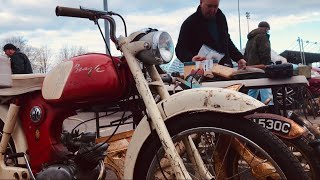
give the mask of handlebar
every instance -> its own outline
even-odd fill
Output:
[[[56,16],[61,16],[72,17],[85,18],[89,19],[93,19],[95,18],[95,14],[91,12],[82,10],[83,9],[79,9],[66,7],[57,6],[55,10]]]
[[[100,11],[89,9],[81,9],[65,7],[57,6],[55,10],[56,16],[74,17],[79,18],[84,18],[92,20],[102,19],[107,20],[110,24],[110,38],[118,47],[118,41],[116,37],[116,24],[114,20],[111,16],[108,15],[108,12]]]

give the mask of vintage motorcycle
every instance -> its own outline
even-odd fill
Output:
[[[103,143],[95,143],[96,133],[62,132],[62,124],[65,119],[76,114],[76,110],[94,104],[120,104],[134,112],[133,116],[137,125],[126,152],[123,179],[288,179],[308,179],[300,163],[283,142],[268,130],[244,117],[265,108],[264,104],[242,93],[220,88],[206,88],[186,90],[170,96],[155,66],[170,61],[173,55],[173,44],[169,33],[148,28],[125,36],[116,37],[116,25],[112,16],[117,13],[80,8],[56,7],[56,15],[83,18],[94,21],[101,30],[97,19],[103,19],[110,22],[110,38],[124,55],[120,58],[102,54],[92,53],[74,57],[58,65],[46,75],[12,75],[12,87],[0,89],[0,117],[1,121],[0,164],[0,179],[103,179],[105,175],[104,155],[107,150],[109,138]],[[159,102],[155,100],[156,95],[160,97]]]

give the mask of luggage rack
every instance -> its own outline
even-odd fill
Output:
[[[98,138],[100,137],[100,129],[105,128],[111,127],[115,127],[130,124],[132,124],[132,129],[136,129],[136,126],[143,117],[145,108],[140,98],[134,95],[129,98],[125,100],[117,102],[116,104],[106,104],[91,106],[89,111],[93,112],[96,124],[97,139]],[[110,116],[116,113],[124,113],[121,115],[123,116],[118,119],[110,121],[110,123],[106,125],[101,125],[100,120],[101,116],[102,117]],[[101,112],[105,112],[106,114],[102,116],[100,114]],[[129,114],[125,116],[126,112],[127,113]]]
[[[126,120],[130,119],[131,117],[132,119],[132,115],[130,115],[120,119],[111,121],[109,125],[103,125],[101,126],[99,122],[100,118],[99,117],[99,112],[93,112],[95,113],[96,123],[96,129],[97,135],[96,135],[98,139],[100,136],[100,129],[104,128],[113,127],[129,124],[133,124],[133,128],[135,128],[135,125],[133,121],[126,122]]]

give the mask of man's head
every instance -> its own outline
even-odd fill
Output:
[[[200,0],[200,5],[202,14],[206,19],[210,19],[214,17],[216,14],[219,6],[220,0]]]
[[[9,43],[7,44],[3,47],[3,49],[4,51],[7,56],[10,57],[15,53],[17,49],[16,46],[12,45],[14,44]]]
[[[258,28],[265,30],[265,32],[268,32],[270,30],[270,26],[268,22],[264,21],[262,21],[258,24]]]

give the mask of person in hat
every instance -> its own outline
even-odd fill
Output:
[[[261,21],[258,25],[258,28],[255,29],[250,32],[247,36],[248,39],[245,50],[244,57],[246,59],[248,68],[249,67],[254,67],[262,69],[265,69],[265,66],[268,65],[272,64],[271,57],[271,47],[269,38],[270,38],[269,32],[270,28],[270,27],[269,23],[265,21]],[[260,93],[260,98],[263,103],[269,99],[272,99],[272,93],[270,88],[266,88],[268,89],[251,89],[248,91],[248,95],[253,96],[251,97],[257,98]],[[271,100],[268,105],[272,105],[273,103]]]
[[[250,32],[247,36],[248,39],[245,50],[244,57],[246,59],[248,67],[249,66],[254,66],[259,68],[264,69],[265,65],[272,63],[271,58],[271,52],[270,39],[269,41],[270,36],[269,34],[270,26],[268,22],[264,21],[263,21],[258,24],[258,28],[255,29]]]
[[[206,58],[197,54],[202,46],[205,45],[214,50],[225,55],[219,62],[219,64],[231,67],[233,67],[232,60],[238,63],[238,68],[245,67],[246,62],[242,55],[236,47],[232,41],[228,32],[228,26],[226,18],[224,14],[219,7],[220,0],[200,0],[200,3],[195,13],[189,16],[183,23],[181,27],[177,44],[175,50],[176,54],[178,58],[181,62],[200,61],[205,60]]]
[[[12,74],[29,74],[33,73],[32,68],[30,62],[28,58],[24,53],[20,52],[20,51],[17,47],[10,43],[7,43],[3,48],[4,51],[6,55],[10,58],[11,64],[11,68]]]

